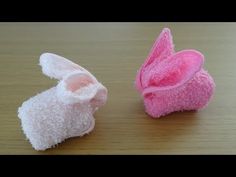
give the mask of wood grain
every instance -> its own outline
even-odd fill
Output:
[[[236,23],[0,23],[0,154],[236,154],[236,45]],[[17,110],[21,103],[30,97],[56,84],[56,80],[51,80],[42,74],[38,63],[39,55],[44,52],[52,52],[66,57],[90,70],[109,89],[109,98],[107,104],[95,113],[96,125],[94,131],[87,136],[80,138],[73,138],[69,139],[55,148],[42,152],[36,152],[25,138],[17,114]],[[207,108],[196,112],[188,112],[174,113],[157,120],[151,119],[144,111],[142,100],[134,88],[134,79],[137,71],[147,55],[155,39],[163,27],[169,27],[173,33],[176,50],[191,48],[201,51],[205,56],[205,67],[214,78],[217,86],[214,97]]]

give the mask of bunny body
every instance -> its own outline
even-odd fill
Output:
[[[215,86],[213,78],[202,67],[204,60],[204,56],[199,52],[195,50],[185,50],[175,53],[170,30],[166,28],[162,32],[156,41],[147,59],[138,72],[136,79],[136,87],[141,94],[144,100],[145,109],[148,114],[155,118],[159,118],[160,117],[176,111],[193,110],[197,110],[206,106],[213,94]]]
[[[56,94],[56,86],[35,96],[24,102],[19,110],[19,116],[22,122],[22,127],[26,136],[31,142],[33,146],[36,150],[44,150],[53,146],[63,141],[68,138],[75,136],[81,136],[93,130],[95,121],[92,112],[92,108],[88,105],[72,105],[61,102],[58,98]]]
[[[105,104],[107,97],[107,89],[100,83],[96,79],[93,75],[83,68],[73,63],[66,59],[56,55],[47,53],[41,56],[40,61],[44,74],[54,78],[60,79],[58,85],[47,90],[25,101],[18,110],[18,115],[21,120],[21,125],[26,136],[30,141],[33,147],[37,150],[43,150],[52,147],[68,138],[78,136],[82,136],[92,131],[95,125],[95,121],[93,114],[99,107]]]
[[[192,79],[183,85],[178,88],[173,88],[172,90],[162,91],[158,91],[145,95],[144,102],[146,109],[147,112],[153,117],[158,117],[163,116],[176,111],[193,110],[197,110],[206,106],[208,102],[211,97],[211,94],[214,88],[214,82],[212,78],[206,71],[202,69],[202,70],[197,73],[196,74]]]

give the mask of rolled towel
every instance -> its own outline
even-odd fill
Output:
[[[204,57],[199,51],[188,49],[190,50],[184,50],[177,52],[174,51],[174,47],[170,30],[168,28],[164,28],[160,35],[155,42],[146,60],[139,70],[136,76],[135,86],[140,93],[144,101],[145,111],[154,118],[158,118],[160,117],[176,111],[193,110],[197,110],[206,107],[214,92],[215,84],[213,79],[208,72],[203,69]]]
[[[59,80],[57,86],[51,88],[25,101],[18,110],[18,115],[21,120],[22,129],[34,148],[37,150],[45,150],[58,144],[70,137],[82,136],[92,131],[95,125],[95,121],[93,114],[98,108],[105,104],[107,97],[107,89],[88,71],[84,68],[72,62],[67,59],[57,55],[49,53],[45,53],[40,56],[40,63],[43,73],[48,76]]]

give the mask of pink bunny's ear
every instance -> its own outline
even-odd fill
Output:
[[[40,65],[42,66],[42,70],[44,74],[52,78],[58,79],[60,80],[66,75],[69,73],[76,71],[85,71],[87,70],[82,67],[61,56],[55,54],[49,53],[45,53],[40,56]]]
[[[156,40],[145,62],[144,66],[145,68],[148,64],[149,65],[155,61],[153,60],[158,60],[156,61],[160,62],[164,60],[168,57],[174,53],[174,47],[171,33],[170,29],[166,28],[164,28],[159,36]]]
[[[200,71],[204,61],[204,56],[199,52],[195,50],[185,50],[178,52],[160,64],[159,69],[160,67],[159,73],[150,75],[149,83],[149,87],[145,89],[144,88],[143,95],[156,91],[166,90],[170,89],[175,88],[185,83],[189,80],[194,76],[196,72]]]
[[[159,36],[156,40],[147,58],[142,66],[139,70],[136,76],[136,88],[140,91],[144,90],[143,89],[142,82],[142,76],[143,72],[145,72],[145,69],[149,70],[147,67],[153,64],[158,65],[156,64],[160,63],[174,53],[174,46],[170,29],[166,28],[164,28]]]

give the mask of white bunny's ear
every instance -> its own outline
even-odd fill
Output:
[[[45,53],[40,56],[40,65],[42,66],[42,70],[44,74],[52,78],[59,79],[60,81],[63,77],[64,76],[72,72],[77,71],[85,71],[87,72],[84,68],[78,65],[63,57],[59,56],[55,54],[49,53]]]
[[[83,72],[73,72],[66,76],[61,80],[57,86],[57,98],[66,104],[87,103],[92,103],[92,106],[98,107],[102,105],[106,102],[107,95],[107,91],[105,87],[92,77],[88,74]]]
[[[94,109],[97,110],[95,109],[102,106],[106,103],[107,97],[107,92],[108,92],[106,88],[107,87],[105,87],[101,84],[99,83],[98,87],[97,88],[97,92],[95,96],[94,96],[90,102]]]
[[[40,56],[40,65],[42,66],[42,70],[44,74],[50,77],[60,80],[57,86],[57,96],[59,100],[66,104],[86,103],[90,102],[93,107],[98,107],[102,105],[106,102],[107,96],[107,89],[101,84],[97,81],[96,77],[92,75],[89,71],[65,58],[51,53],[45,53]]]

